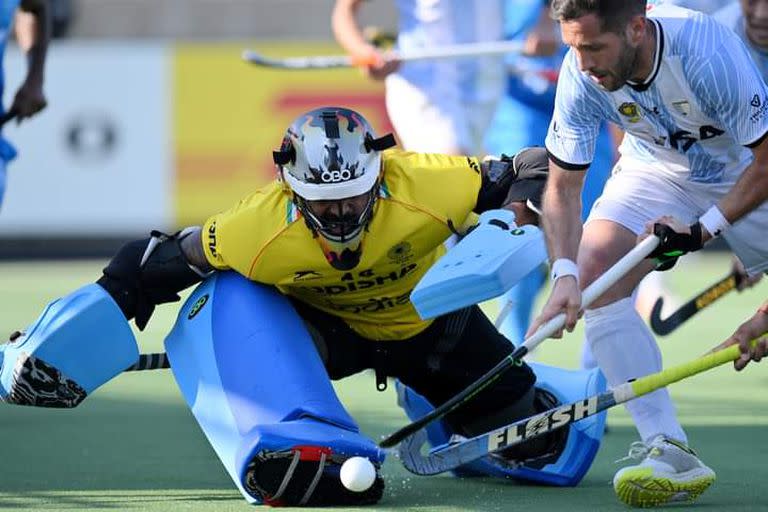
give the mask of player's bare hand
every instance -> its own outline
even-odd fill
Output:
[[[533,334],[543,325],[551,319],[561,313],[566,313],[566,319],[564,327],[568,332],[572,332],[577,322],[581,315],[581,293],[576,279],[572,276],[563,276],[555,281],[552,292],[540,315],[533,321],[526,335],[526,339]],[[563,334],[563,329],[560,329],[550,337],[555,338],[561,338]]]
[[[384,52],[373,46],[369,45],[360,48],[360,50],[353,53],[353,59],[360,64],[364,68],[367,75],[374,80],[382,80],[399,68],[401,63],[391,52]]]
[[[739,345],[742,356],[734,362],[734,366],[737,371],[744,369],[750,361],[759,362],[768,352],[768,339],[764,336],[768,331],[768,314],[758,311],[753,317],[741,324],[733,334],[725,341],[713,349],[713,351],[718,351],[733,345]],[[751,341],[757,338],[761,338],[753,347]]]
[[[523,55],[534,56],[550,56],[555,54],[561,45],[561,40],[558,33],[558,28],[554,21],[550,16],[547,8],[543,8],[535,26],[530,30],[525,39],[523,51]]]
[[[736,289],[740,292],[752,287],[762,280],[763,274],[762,272],[757,273],[756,275],[750,276],[747,273],[745,268],[739,259],[734,256],[732,259],[732,271],[730,272],[737,276],[736,281]]]
[[[17,119],[20,120],[31,117],[46,107],[47,101],[43,92],[42,83],[32,80],[27,80],[21,85],[17,91],[10,109],[16,112]]]

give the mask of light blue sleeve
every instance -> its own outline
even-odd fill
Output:
[[[603,110],[600,100],[601,92],[591,85],[578,69],[574,53],[569,51],[562,66],[558,82],[553,116],[550,124],[545,143],[548,153],[563,163],[576,167],[587,167],[593,160]]]
[[[687,74],[691,88],[707,115],[719,120],[724,127],[737,142],[746,146],[755,142],[768,132],[768,89],[759,71],[751,58],[748,50],[736,35],[720,24],[710,20],[708,23],[689,23],[686,29],[690,28],[693,33],[688,39],[696,44],[695,54],[687,63]]]

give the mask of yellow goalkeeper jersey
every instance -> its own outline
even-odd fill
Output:
[[[420,319],[409,299],[412,290],[424,274],[445,251],[443,243],[451,233],[449,222],[459,229],[469,221],[481,186],[480,165],[478,159],[390,150],[383,153],[380,195],[374,207],[372,219],[362,241],[362,255],[358,266],[350,271],[341,271],[331,267],[284,185],[277,181],[251,194],[229,210],[211,217],[204,225],[202,238],[206,258],[217,270],[232,269],[254,281],[274,285],[283,293],[345,320],[349,326],[363,337],[374,340],[402,340],[422,332],[431,322]]]

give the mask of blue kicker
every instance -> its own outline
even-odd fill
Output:
[[[339,401],[313,342],[302,321],[288,300],[272,287],[254,283],[233,272],[218,273],[198,286],[181,309],[174,327],[166,339],[165,345],[176,381],[189,407],[230,476],[246,499],[253,504],[261,501],[244,490],[244,478],[248,463],[260,451],[280,451],[303,445],[330,447],[334,453],[367,457],[374,462],[383,462],[384,454],[373,441],[360,434],[358,426]]]
[[[555,486],[574,486],[578,484],[590,468],[599,448],[604,432],[606,415],[605,411],[570,425],[565,447],[557,460],[539,469],[524,467],[516,469],[505,469],[495,464],[491,464],[482,459],[461,466],[452,471],[458,476],[492,476],[519,480]],[[594,395],[606,389],[606,380],[598,369],[586,371],[573,371],[536,363],[529,363],[537,377],[536,386],[553,393],[561,405]],[[403,408],[410,419],[415,420],[430,412],[434,408],[426,399],[411,389],[397,382],[398,404]],[[434,451],[449,442],[452,433],[446,422],[442,420],[427,427],[427,437]]]
[[[0,347],[0,399],[14,403],[47,407],[75,407],[89,394],[136,362],[139,355],[136,340],[121,310],[105,290],[97,284],[90,284],[50,303],[36,321],[26,329],[25,334],[13,342]],[[20,375],[20,370],[27,363],[39,369],[43,367],[47,379],[58,381],[58,385],[35,378],[36,372],[27,368],[26,375]],[[63,396],[68,393],[60,386],[77,387],[78,398]]]

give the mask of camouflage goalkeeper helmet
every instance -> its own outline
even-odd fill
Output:
[[[280,177],[293,193],[294,201],[321,245],[328,261],[337,269],[347,270],[357,265],[361,254],[363,233],[371,218],[378,191],[378,182],[381,166],[381,152],[395,144],[392,134],[377,139],[370,125],[363,116],[353,110],[337,107],[323,107],[308,112],[298,117],[287,130],[279,151],[273,152],[274,162],[278,166]]]

